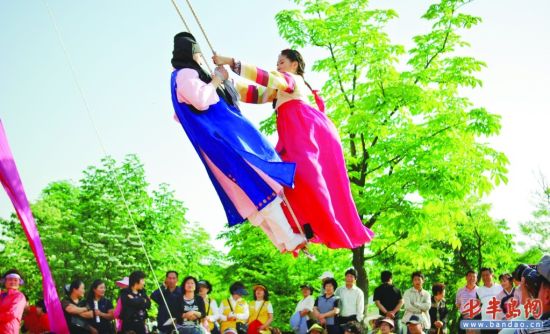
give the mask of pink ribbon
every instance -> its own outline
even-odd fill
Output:
[[[23,228],[35,257],[43,278],[42,282],[44,294],[44,300],[48,313],[51,331],[57,334],[69,334],[66,324],[64,316],[54,283],[35,222],[31,212],[28,200],[26,195],[12,154],[5,133],[1,120],[0,121],[0,180],[14,206],[15,210]]]

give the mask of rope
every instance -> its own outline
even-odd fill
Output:
[[[185,0],[190,10],[194,17],[196,22],[200,29],[213,55],[217,54],[216,53],[205,30],[202,25],[200,20],[193,7],[190,0]],[[309,242],[291,206],[283,192],[282,198],[285,204],[288,208],[295,223],[300,233],[306,240],[306,246]],[[304,249],[301,249],[308,258],[314,259],[314,256]],[[174,3],[174,5],[179,12],[178,6]],[[174,0],[171,1],[174,2]],[[181,13],[180,16],[181,18]],[[183,16],[182,19],[183,21]],[[210,70],[210,66],[209,67]]]
[[[186,21],[180,11],[179,7],[175,1],[176,0],[171,0],[171,1],[179,16],[186,28],[187,32],[191,32],[191,30],[188,25]],[[213,53],[212,47],[199,22],[197,20],[197,22],[205,37]],[[213,71],[211,67],[208,62],[204,61],[209,71],[209,73],[213,73]],[[193,16],[195,13],[191,7],[191,11],[193,12]],[[197,19],[196,15],[194,19]]]
[[[76,71],[61,34],[52,10],[46,0],[42,0],[47,10],[55,30],[60,43],[72,76],[74,82],[84,105],[86,112],[102,151],[105,156],[109,156],[94,119],[90,107],[78,78]],[[121,197],[130,220],[133,226],[141,247],[144,253],[150,270],[156,285],[159,290],[162,291],[144,243],[125,196],[121,186],[117,179],[113,175],[109,169],[109,175],[116,185]],[[177,328],[163,293],[160,294],[166,307],[175,330]]]
[[[309,241],[306,236],[290,204],[287,199],[283,191],[282,198],[290,213],[294,221],[294,222],[298,229],[301,235],[305,238],[306,242],[306,246],[309,245]],[[313,260],[315,260],[315,257],[308,251],[303,248],[302,247],[302,252],[308,257]]]
[[[190,29],[183,16],[175,0],[171,0],[171,1],[179,16],[185,26],[187,31],[190,32]]]
[[[203,35],[206,40],[213,55],[215,55],[216,54],[212,45],[207,35],[205,30],[202,25],[194,9],[189,0],[186,0],[186,2],[192,13]]]

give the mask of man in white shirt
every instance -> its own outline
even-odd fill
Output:
[[[307,332],[309,328],[313,325],[314,321],[311,321],[309,315],[313,311],[315,300],[312,295],[314,290],[310,284],[304,284],[300,286],[302,292],[303,298],[298,303],[295,309],[294,314],[291,319],[291,324],[296,333],[303,334]]]
[[[412,316],[417,316],[424,332],[427,332],[431,326],[429,311],[431,304],[431,297],[428,291],[424,290],[422,286],[424,282],[424,275],[418,271],[411,274],[413,287],[405,291],[403,297],[405,312],[402,320],[404,324],[407,324]]]
[[[483,283],[483,285],[477,288],[477,293],[480,300],[482,304],[482,308],[481,315],[482,319],[487,321],[492,320],[496,320],[489,314],[487,312],[488,307],[491,300],[502,292],[502,286],[494,282],[493,272],[491,268],[484,267],[480,269],[480,273]],[[488,330],[483,332],[486,334],[497,334],[500,330]],[[497,304],[500,305],[500,302]]]
[[[357,276],[357,272],[354,268],[350,268],[345,273],[345,286],[338,288],[335,293],[340,299],[340,311],[337,324],[342,325],[352,321],[362,322],[364,315],[364,294],[362,290],[355,285]]]

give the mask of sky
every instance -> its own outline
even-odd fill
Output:
[[[189,209],[187,219],[199,222],[214,237],[226,224],[224,212],[202,165],[179,124],[173,121],[169,84],[171,67],[172,36],[184,28],[170,1],[89,0],[83,1],[56,0],[22,1],[0,1],[0,115],[29,198],[34,202],[48,183],[61,180],[79,181],[86,166],[98,164],[103,154],[94,129],[94,122],[107,152],[120,161],[128,153],[136,153],[145,165],[146,175],[152,187],[167,182]],[[546,14],[550,12],[550,2],[545,0],[510,1],[478,0],[463,8],[466,12],[483,17],[483,23],[462,35],[472,46],[462,52],[487,62],[488,67],[479,75],[484,84],[482,88],[464,92],[474,103],[502,116],[502,130],[500,136],[484,140],[509,157],[509,184],[499,186],[484,200],[492,205],[492,217],[507,220],[513,231],[518,231],[518,224],[529,219],[534,208],[533,194],[538,188],[537,174],[542,173],[550,178],[550,156],[547,147],[550,142],[550,106],[548,90],[550,86],[550,44],[546,42],[550,29]],[[235,57],[268,69],[274,69],[278,52],[289,45],[279,37],[274,17],[277,12],[295,6],[288,0],[242,0],[226,1],[203,0],[192,2],[217,53]],[[377,0],[371,2],[372,8],[394,8],[399,15],[386,29],[393,41],[410,49],[413,35],[429,32],[430,24],[420,18],[432,1],[418,0]],[[89,104],[93,121],[89,118],[72,77],[70,69],[46,7],[45,3],[51,8],[77,75],[78,81]],[[257,124],[272,112],[270,105],[243,106],[244,114]],[[210,52],[183,0],[179,0],[180,7],[207,57]],[[13,210],[7,196],[0,192],[0,217],[7,217]],[[324,55],[322,50],[312,48],[302,50],[308,65]],[[307,71],[306,76],[313,86],[321,88],[327,76]]]

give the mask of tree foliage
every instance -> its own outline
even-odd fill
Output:
[[[543,253],[550,253],[550,185],[543,174],[541,173],[538,178],[539,184],[539,188],[535,194],[536,208],[532,215],[533,215],[533,219],[528,222],[521,224],[521,228],[524,233],[529,236],[535,246]]]
[[[128,155],[122,164],[117,164],[113,158],[103,158],[101,165],[87,168],[83,177],[77,185],[65,181],[53,182],[44,189],[39,200],[33,204],[32,208],[54,279],[59,287],[77,278],[89,285],[93,279],[100,278],[107,282],[111,296],[115,295],[113,283],[137,269],[149,273],[149,289],[156,289],[144,249],[148,252],[151,263],[159,280],[163,279],[165,270],[172,269],[201,276],[206,270],[205,263],[214,268],[219,264],[220,253],[214,250],[209,241],[210,237],[205,230],[185,219],[186,209],[166,184],[162,184],[150,193],[143,166],[136,156]],[[1,268],[16,267],[23,271],[29,282],[30,295],[37,298],[40,294],[40,278],[32,254],[18,221],[13,216],[7,225],[9,239],[0,257]]]
[[[482,19],[462,12],[467,0],[443,0],[429,7],[422,18],[432,23],[431,31],[413,38],[414,45],[411,49],[392,43],[383,27],[398,15],[394,10],[371,9],[367,0],[348,0],[334,1],[316,0],[311,1],[294,1],[300,9],[280,11],[276,18],[281,36],[296,47],[314,46],[326,51],[327,57],[314,62],[312,69],[329,75],[323,91],[331,117],[339,129],[344,146],[353,194],[364,223],[375,231],[376,237],[367,250],[363,247],[354,250],[353,264],[359,271],[359,285],[368,292],[365,264],[388,252],[397,258],[408,258],[410,270],[439,268],[444,265],[441,250],[434,249],[433,243],[448,245],[459,250],[463,244],[458,225],[468,198],[487,194],[495,184],[506,181],[506,157],[483,142],[484,138],[498,134],[500,127],[500,117],[473,103],[461,93],[461,88],[478,88],[482,82],[475,76],[486,64],[472,57],[457,55],[456,51],[469,45],[460,37],[460,30],[474,28]]]

